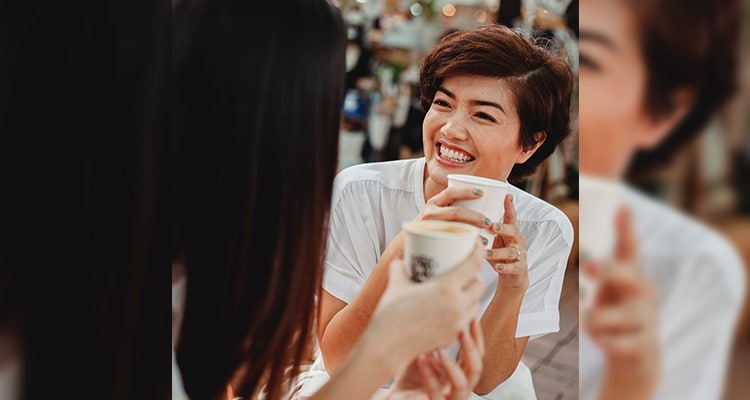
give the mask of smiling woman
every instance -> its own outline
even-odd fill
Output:
[[[717,231],[635,186],[641,177],[658,171],[699,134],[731,95],[736,77],[739,1],[708,2],[671,0],[646,1],[586,0],[580,3],[580,171],[586,182],[613,188],[628,211],[620,213],[610,226],[600,217],[595,224],[581,224],[581,245],[593,230],[600,237],[612,232],[614,250],[601,259],[607,269],[599,273],[582,264],[582,276],[594,280],[599,287],[591,309],[584,314],[579,345],[579,378],[581,399],[722,399],[736,320],[745,294],[745,272],[736,248]],[[608,205],[603,199],[581,194],[581,220],[593,220],[591,210]]]
[[[569,115],[572,74],[569,65],[562,60],[562,54],[552,54],[550,50],[542,50],[543,39],[531,46],[528,39],[508,28],[497,26],[486,26],[449,35],[423,60],[421,81],[422,105],[428,114],[425,119],[429,118],[432,111],[441,112],[443,107],[452,107],[447,100],[456,101],[455,95],[447,86],[454,84],[465,90],[467,86],[474,88],[475,92],[467,93],[466,103],[475,107],[475,118],[482,119],[488,124],[495,124],[513,135],[517,135],[521,150],[528,153],[526,158],[509,164],[511,168],[495,176],[482,174],[490,178],[517,181],[533,173],[537,167],[569,133]],[[432,150],[432,146],[425,145],[425,155]],[[423,133],[425,141],[429,135],[425,126]],[[488,36],[502,45],[488,41]]]
[[[458,205],[454,201],[482,197],[481,189],[447,187],[447,174],[463,174],[513,182],[531,174],[569,133],[569,111],[573,77],[570,66],[558,55],[516,31],[500,25],[489,25],[448,34],[422,59],[420,72],[422,105],[426,113],[422,127],[424,158],[360,164],[340,172],[335,181],[318,332],[321,353],[302,386],[316,387],[317,381],[340,369],[343,358],[366,327],[385,286],[389,263],[403,252],[402,222],[412,220],[440,220],[464,222],[490,231],[495,238],[485,256],[479,275],[486,287],[478,317],[485,335],[486,347],[482,373],[471,398],[536,398],[529,370],[520,360],[528,340],[559,330],[558,304],[567,260],[573,240],[572,224],[559,209],[512,185],[506,198],[496,206],[505,216],[495,221],[480,213]],[[448,347],[448,355],[459,358],[462,350],[458,344]]]
[[[528,148],[519,146],[520,121],[508,87],[504,80],[490,77],[462,76],[453,76],[447,78],[436,92],[432,104],[428,110],[423,123],[423,139],[429,176],[425,184],[429,198],[446,186],[447,174],[458,173],[481,176],[496,179],[509,176],[514,165],[524,163],[544,142],[544,132],[537,133],[538,141]],[[500,153],[504,157],[495,157]]]

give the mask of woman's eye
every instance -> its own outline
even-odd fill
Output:
[[[446,101],[439,99],[435,99],[433,102],[433,104],[444,107],[448,107],[449,105]]]
[[[583,68],[587,68],[593,71],[599,71],[600,69],[600,65],[585,55],[581,54],[579,54],[579,65]]]
[[[478,118],[487,120],[492,122],[496,122],[496,121],[493,117],[488,114],[484,113],[477,113],[476,115]]]

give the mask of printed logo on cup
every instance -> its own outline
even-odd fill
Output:
[[[418,282],[422,282],[434,276],[434,271],[440,268],[438,267],[437,261],[430,257],[422,255],[412,255],[409,261],[409,266],[412,276],[412,280]]]

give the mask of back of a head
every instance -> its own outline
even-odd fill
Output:
[[[192,398],[215,398],[221,395],[231,378],[237,395],[250,396],[265,382],[271,399],[278,397],[285,366],[299,362],[315,316],[314,300],[322,273],[323,240],[337,158],[337,143],[345,74],[344,56],[346,36],[339,12],[324,0],[257,4],[251,1],[226,1],[182,2],[175,15],[173,117],[173,260],[184,259],[187,275],[187,295],[177,357],[187,394]]]
[[[166,83],[169,78],[169,4],[162,1],[132,1],[124,2],[80,1],[74,6],[56,1],[2,2],[0,9],[0,177],[2,195],[0,220],[0,335],[17,335],[18,369],[17,398],[3,391],[13,383],[8,375],[8,349],[0,342],[0,399],[37,399],[55,397],[160,400],[169,395],[167,361],[157,355],[168,345],[165,295],[161,282],[169,278],[163,262],[164,240],[160,234],[164,216],[161,205],[165,168],[161,156],[167,142],[168,122]]]
[[[452,76],[476,76],[493,77],[506,80],[515,100],[520,122],[520,143],[525,148],[532,147],[536,141],[534,137],[537,132],[545,132],[546,140],[525,163],[515,165],[509,176],[509,181],[517,181],[533,173],[538,165],[551,154],[559,143],[570,134],[570,109],[573,75],[570,66],[553,43],[545,39],[532,40],[520,32],[502,25],[493,24],[454,32],[443,37],[431,51],[422,59],[420,75],[422,109],[427,111],[437,90],[445,79]]]

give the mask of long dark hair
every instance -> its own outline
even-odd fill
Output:
[[[166,85],[169,75],[169,61],[171,8],[164,1],[135,1],[123,2],[83,2],[74,7],[57,2],[1,2],[0,7],[0,188],[0,329],[17,336],[22,369],[19,385],[21,399],[64,397],[80,399],[165,399],[169,394],[169,362],[163,354],[169,342],[168,300],[164,293],[170,272],[164,268],[169,256],[162,192],[166,192],[164,158],[168,143],[169,123]]]
[[[228,1],[181,2],[175,13],[173,117],[173,260],[184,262],[187,278],[185,311],[176,355],[188,396],[197,400],[222,397],[230,380],[237,395],[250,396],[265,384],[269,399],[281,397],[288,366],[295,373],[308,346],[317,310],[315,300],[319,292],[332,185],[337,163],[338,134],[345,75],[345,30],[339,11],[324,0],[271,3]]]

